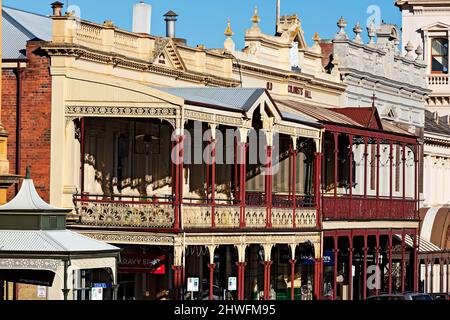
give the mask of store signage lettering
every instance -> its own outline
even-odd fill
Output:
[[[124,254],[119,264],[119,273],[140,273],[157,274],[161,274],[161,275],[166,273],[165,263],[166,259],[165,255],[152,254],[142,255],[135,254],[131,255]]]

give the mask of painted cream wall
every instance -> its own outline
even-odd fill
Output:
[[[403,33],[402,35],[403,47],[410,41],[415,48],[420,45],[424,50],[424,59],[427,65],[427,73],[430,77],[428,81],[429,87],[432,91],[428,103],[427,110],[434,112],[439,112],[440,116],[450,115],[450,84],[448,81],[448,75],[431,74],[431,38],[438,36],[450,39],[450,1],[447,1],[447,4],[441,5],[430,3],[410,6],[406,5],[402,9],[402,25]]]

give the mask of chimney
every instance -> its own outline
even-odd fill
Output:
[[[280,7],[280,0],[276,0],[276,32],[278,32],[278,26],[280,22],[280,13],[281,15],[280,10],[281,10]]]
[[[166,37],[173,38],[175,38],[176,33],[176,29],[175,27],[178,15],[174,12],[173,11],[169,11],[164,15],[166,23]]]
[[[52,2],[51,6],[53,10],[53,16],[62,16],[62,9],[64,5],[61,2],[57,1],[53,3]]]
[[[140,1],[140,3],[133,5],[133,25],[132,30],[134,33],[151,34],[151,22],[152,6],[148,4],[147,5],[144,1]]]

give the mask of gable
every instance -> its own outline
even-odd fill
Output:
[[[181,70],[185,71],[186,69],[184,64],[173,41],[170,39],[161,39],[157,44],[155,50],[154,59],[153,64],[159,65],[174,69]]]

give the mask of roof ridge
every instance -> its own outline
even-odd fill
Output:
[[[41,239],[47,242],[47,243],[56,247],[58,247],[58,249],[60,252],[62,248],[66,252],[67,250],[67,248],[65,247],[48,235],[46,231],[42,230],[37,230],[37,233]]]
[[[65,251],[69,251],[70,250],[58,241],[52,237],[51,236],[49,233],[50,230],[41,230],[39,231],[46,235],[46,238],[50,240],[55,244],[61,248]],[[51,230],[51,232],[58,232],[56,231],[65,232],[70,231],[66,229],[67,230]]]

